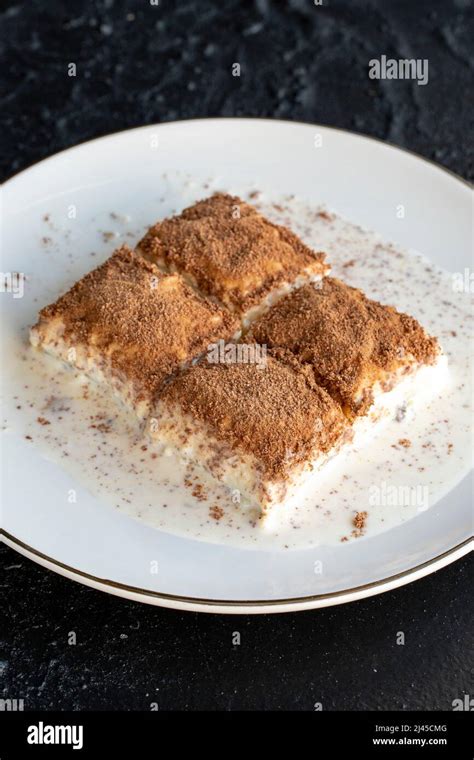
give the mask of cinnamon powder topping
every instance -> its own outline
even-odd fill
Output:
[[[274,224],[258,213],[256,209],[239,198],[222,193],[217,193],[186,209],[179,215],[155,224],[140,242],[139,249],[146,257],[172,271],[178,271],[189,277],[191,282],[206,294],[211,295],[236,312],[241,313],[264,298],[271,290],[301,274],[324,274],[328,268],[324,263],[324,253],[314,252],[286,227]]]
[[[438,341],[433,337],[429,336],[414,318],[366,297],[363,292],[331,277],[325,277],[321,283],[306,285],[286,296],[276,304],[253,325],[248,337],[271,347],[281,347],[289,350],[300,361],[311,366],[316,383],[324,387],[343,408],[349,418],[367,411],[373,400],[373,387],[376,382],[389,383],[391,374],[415,364],[432,364],[439,353]]]
[[[166,377],[178,369],[181,364],[202,353],[210,342],[231,336],[237,327],[237,321],[229,312],[195,293],[179,275],[165,275],[154,265],[124,246],[119,249],[103,264],[85,276],[53,304],[42,309],[37,327],[40,337],[55,320],[60,322],[61,337],[72,347],[85,345],[89,353],[95,351],[111,371],[136,383],[143,394],[148,395],[157,389]]]
[[[364,530],[366,522],[368,515],[367,511],[363,511],[361,512],[357,512],[353,520],[353,524],[356,530],[360,532]]]
[[[174,379],[164,390],[161,400],[164,404],[178,405],[182,412],[189,414],[208,426],[209,433],[234,448],[254,456],[260,464],[264,475],[271,478],[285,477],[293,467],[331,449],[348,426],[339,407],[321,387],[310,387],[304,374],[279,361],[272,356],[267,356],[267,365],[263,370],[254,364],[202,364],[192,367]]]

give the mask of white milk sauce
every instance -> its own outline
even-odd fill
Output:
[[[400,524],[433,504],[450,489],[469,468],[471,441],[470,425],[471,415],[470,342],[472,323],[469,294],[455,292],[451,275],[438,269],[420,255],[383,242],[378,236],[323,210],[311,208],[291,198],[278,205],[265,204],[258,197],[250,200],[275,221],[287,224],[313,248],[326,251],[334,275],[363,290],[372,297],[415,316],[427,330],[438,337],[449,362],[449,375],[427,402],[421,398],[403,418],[374,431],[366,445],[351,448],[329,464],[321,478],[262,524],[249,509],[232,503],[230,496],[221,486],[202,481],[192,469],[157,451],[140,435],[133,415],[109,399],[105,390],[28,346],[26,329],[8,348],[11,372],[6,382],[6,431],[23,436],[47,458],[60,464],[94,495],[130,516],[163,531],[207,541],[252,548],[296,548],[357,540]],[[358,532],[353,521],[357,512],[367,512],[364,529]],[[123,241],[133,245],[134,229],[119,232]]]

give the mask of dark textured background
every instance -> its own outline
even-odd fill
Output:
[[[356,2],[347,0],[324,0],[324,7],[315,7],[312,0],[227,0],[222,2],[163,0],[154,8],[146,0],[46,1],[0,3],[1,180],[61,149],[106,133],[141,124],[201,116],[263,116],[316,122],[358,131],[397,143],[434,160],[469,179],[473,179],[472,140],[473,15],[466,0]],[[338,608],[274,617],[226,617],[180,613],[143,606],[101,594],[47,572],[1,546],[0,696],[25,699],[26,709],[146,709],[156,700],[162,709],[312,709],[316,701],[326,709],[450,709],[452,700],[472,691],[472,558],[467,558],[419,582],[384,595]],[[367,60],[380,56],[429,58],[430,82],[425,88],[408,81],[374,82],[367,77]],[[241,62],[242,77],[230,76],[231,63]],[[77,63],[78,77],[67,77],[67,63]],[[77,633],[77,646],[66,644],[69,630]],[[232,632],[241,632],[241,646],[232,646]],[[395,644],[398,631],[405,632],[406,646]]]

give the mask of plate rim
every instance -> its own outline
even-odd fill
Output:
[[[272,118],[268,117],[198,117],[200,118],[179,119],[171,121],[151,123],[119,130],[97,137],[85,140],[67,148],[62,149],[51,155],[34,162],[7,178],[0,186],[4,188],[25,173],[46,162],[54,159],[78,148],[127,133],[152,128],[172,127],[184,123],[215,122],[241,122],[258,123],[262,122],[294,125],[301,126],[309,126],[346,134],[359,139],[372,141],[410,155],[424,162],[449,175],[471,189],[474,189],[474,184],[452,170],[408,148],[402,147],[390,141],[364,133],[318,123],[298,120]]]
[[[230,614],[262,614],[301,611],[348,603],[389,591],[426,576],[450,564],[468,554],[470,550],[474,550],[474,538],[468,538],[445,552],[407,570],[370,583],[336,592],[277,600],[251,600],[247,601],[217,600],[168,594],[132,586],[101,578],[72,567],[48,556],[2,530],[1,534],[3,543],[34,562],[63,576],[89,587],[133,601],[140,601],[147,604],[181,610]]]
[[[58,574],[97,590],[134,601],[181,610],[233,614],[256,614],[298,611],[342,604],[368,597],[391,590],[423,577],[448,565],[466,555],[474,548],[474,539],[469,537],[442,553],[397,574],[349,589],[323,594],[272,600],[218,600],[169,594],[133,586],[95,576],[61,562],[43,553],[0,528],[0,538],[6,545],[40,565]],[[318,123],[295,120],[264,117],[201,117],[149,124],[123,129],[80,142],[37,161],[15,173],[2,183],[2,188],[7,188],[33,169],[79,148],[128,133],[149,129],[172,128],[178,125],[205,122],[225,124],[231,122],[288,124],[294,126],[305,126],[338,132],[363,141],[371,141],[407,154],[433,167],[472,190],[472,183],[452,170],[407,148],[396,145],[387,140],[362,133]]]

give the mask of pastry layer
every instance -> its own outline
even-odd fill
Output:
[[[167,271],[182,273],[193,287],[214,298],[241,316],[247,321],[278,295],[288,291],[293,284],[319,278],[329,270],[323,253],[313,251],[286,227],[271,223],[254,208],[237,197],[221,193],[216,194],[186,209],[179,215],[154,224],[140,243],[138,251]]]
[[[53,304],[41,310],[38,323],[31,329],[31,343],[60,358],[95,379],[109,384],[112,391],[135,409],[140,419],[146,415],[155,396],[171,375],[204,352],[209,344],[221,338],[230,338],[238,329],[238,321],[230,312],[196,294],[179,275],[165,275],[155,266],[124,246],[118,250],[103,264],[85,276]]]
[[[150,421],[150,434],[154,440],[179,452],[180,456],[197,463],[230,488],[238,490],[244,498],[259,506],[263,512],[276,503],[282,501],[304,473],[323,464],[352,433],[340,408],[322,388],[308,382],[304,369],[295,369],[268,355],[264,369],[252,364],[209,364],[205,361],[192,367],[175,378],[164,389]]]
[[[274,349],[280,348],[290,352],[299,361],[311,368],[316,383],[324,387],[341,406],[350,420],[368,411],[378,389],[389,390],[405,374],[417,370],[420,366],[435,363],[440,353],[437,339],[428,335],[414,318],[367,298],[362,291],[351,287],[332,277],[327,277],[315,285],[306,285],[284,297],[253,324],[245,340],[254,340]]]

